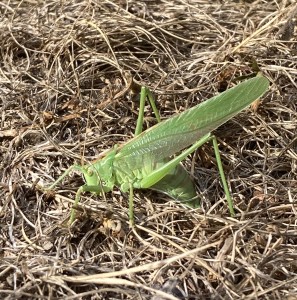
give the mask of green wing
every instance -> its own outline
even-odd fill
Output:
[[[144,165],[164,159],[173,155],[179,151],[189,146],[227,121],[237,114],[265,93],[269,86],[269,81],[265,77],[259,76],[245,81],[230,89],[192,108],[170,118],[154,126],[132,139],[121,147],[118,153],[116,154],[114,163],[121,168],[127,168],[130,170],[135,170],[143,167]]]

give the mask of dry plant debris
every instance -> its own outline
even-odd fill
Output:
[[[0,103],[1,111],[0,144],[0,299],[153,299],[251,299],[296,299],[297,289],[297,224],[296,220],[297,170],[297,81],[296,4],[295,0],[215,1],[198,0],[148,1],[60,1],[13,0],[0,2]],[[138,191],[135,196],[136,229],[127,229],[127,196],[116,190],[103,198],[85,194],[80,206],[81,214],[71,229],[65,226],[77,187],[83,183],[81,177],[74,175],[66,179],[61,189],[45,194],[39,187],[47,186],[75,161],[90,161],[115,144],[127,141],[133,134],[137,113],[137,103],[131,93],[140,84],[149,86],[156,94],[163,119],[191,107],[232,85],[241,78],[257,72],[258,68],[272,81],[270,91],[254,109],[245,111],[217,130],[223,161],[234,198],[237,214],[234,219],[229,217],[210,146],[206,145],[184,163],[194,176],[202,198],[202,208],[195,211],[187,210],[162,195],[148,191]],[[155,123],[149,109],[145,120],[148,127]]]

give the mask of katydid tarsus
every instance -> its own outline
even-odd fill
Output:
[[[154,189],[164,193],[190,207],[198,207],[200,202],[197,196],[193,182],[187,172],[180,163],[184,159],[198,148],[208,141],[212,141],[214,146],[215,154],[223,186],[231,215],[234,215],[233,205],[228,186],[224,175],[217,142],[211,132],[237,114],[265,93],[269,86],[269,82],[264,76],[257,76],[241,83],[236,86],[201,103],[194,107],[161,122],[151,93],[145,86],[141,89],[139,114],[136,128],[135,137],[124,144],[118,145],[106,152],[104,156],[85,166],[74,165],[65,171],[48,189],[52,189],[68,175],[70,171],[77,170],[83,174],[86,184],[78,189],[69,222],[73,222],[75,218],[75,209],[83,192],[90,192],[98,194],[111,191],[117,185],[123,192],[129,192],[129,213],[130,223],[134,222],[133,207],[133,189]],[[147,97],[159,123],[143,132],[142,130],[144,106]],[[182,150],[184,151],[174,157],[171,157]]]

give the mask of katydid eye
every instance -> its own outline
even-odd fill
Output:
[[[88,170],[88,175],[91,176],[94,174],[93,170],[89,169]]]

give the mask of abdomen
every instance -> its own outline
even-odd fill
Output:
[[[193,180],[188,173],[180,163],[178,166],[169,173],[161,180],[150,188],[166,194],[172,198],[176,200],[181,202],[185,205],[194,208],[200,207],[200,200],[197,195]]]

